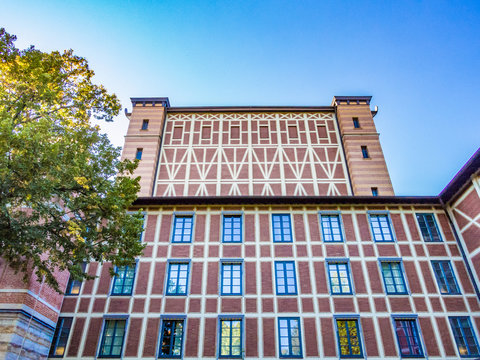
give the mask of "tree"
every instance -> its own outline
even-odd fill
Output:
[[[14,46],[15,36],[0,28],[0,254],[16,271],[24,271],[26,281],[31,269],[57,291],[61,291],[54,274],[55,270],[68,270],[74,279],[81,280],[89,277],[82,269],[82,262],[99,261],[110,261],[120,266],[132,263],[144,247],[138,242],[142,227],[142,216],[139,212],[131,214],[126,211],[134,200],[139,189],[139,178],[131,177],[139,161],[119,160],[120,149],[113,146],[105,135],[99,134],[99,128],[89,123],[92,117],[108,121],[118,114],[121,107],[116,96],[108,93],[104,87],[93,83],[93,72],[84,58],[74,55],[72,50],[47,53],[33,48],[19,50]]]

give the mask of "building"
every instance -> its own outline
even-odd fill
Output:
[[[69,282],[63,301],[49,299],[39,290],[18,291],[0,280],[5,295],[27,294],[52,311],[50,318],[23,298],[0,302],[2,323],[10,316],[10,331],[22,344],[20,317],[39,325],[37,333],[53,339],[49,355],[68,359],[119,358],[188,358],[192,359],[245,358],[250,359],[275,358],[336,359],[346,357],[376,359],[410,357],[437,359],[480,358],[478,338],[480,331],[480,149],[438,196],[395,196],[373,119],[377,112],[370,109],[370,97],[335,96],[330,107],[171,107],[168,98],[133,98],[123,157],[140,159],[141,193],[132,210],[145,210],[145,223],[141,241],[147,246],[135,266],[118,269],[116,278],[109,277],[109,265],[88,264],[87,272],[98,277],[83,284]],[[30,358],[49,351],[44,347],[23,355]],[[16,300],[23,312],[9,312]],[[30,342],[32,349],[41,343],[38,336]]]

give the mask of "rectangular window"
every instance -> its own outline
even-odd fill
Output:
[[[297,294],[296,280],[295,269],[295,261],[276,261],[275,264],[276,290],[276,295],[293,295]]]
[[[300,323],[300,318],[278,318],[279,336],[280,358],[301,358],[302,356],[301,336]]]
[[[377,187],[373,187],[371,188],[372,196],[378,196],[378,189]]]
[[[323,239],[326,242],[343,242],[341,223],[340,219],[340,215],[336,214],[322,214],[320,215],[322,231]]]
[[[273,242],[292,242],[291,220],[289,214],[272,214],[273,238]]]
[[[397,338],[398,345],[400,350],[401,357],[423,357],[423,352],[419,333],[417,325],[416,319],[406,318],[395,318],[394,321],[395,331]]]
[[[361,146],[361,149],[363,158],[369,158],[369,155],[367,146]]]
[[[65,350],[67,343],[71,327],[73,318],[69,317],[60,317],[57,322],[57,324],[54,335],[51,345],[49,353],[49,357],[63,357],[65,353]]]
[[[174,220],[174,225],[172,238],[172,242],[177,243],[189,243],[192,241],[193,225],[193,215],[175,215]]]
[[[407,294],[406,285],[400,261],[380,261],[381,270],[386,291],[387,294]]]
[[[220,345],[219,354],[219,358],[242,358],[242,348],[243,344],[242,337],[242,319],[220,319],[220,326],[219,347]]]
[[[478,357],[480,354],[477,339],[474,331],[471,324],[469,317],[449,317],[450,324],[452,329],[458,350],[461,357]]]
[[[242,242],[242,215],[223,215],[223,237],[222,235],[223,242]]]
[[[450,261],[446,260],[444,261],[432,261],[432,265],[438,285],[440,289],[440,293],[445,294],[460,294],[460,290],[457,283]]]
[[[65,291],[65,295],[79,295],[81,289],[82,281],[73,279],[70,275],[69,280]],[[85,272],[86,266],[85,262],[82,265],[82,271]]]
[[[134,157],[138,160],[141,160],[142,159],[143,149],[144,148],[137,148],[136,153],[136,157]]]
[[[149,122],[149,120],[148,119],[144,119],[142,122],[142,125],[141,130],[148,130]]]
[[[223,262],[221,265],[221,295],[242,295],[242,264],[234,262],[231,263],[227,262]]]
[[[350,271],[348,262],[332,261],[327,261],[327,269],[329,278],[331,294],[351,294],[353,293],[352,289]]]
[[[187,295],[188,284],[189,268],[189,263],[176,263],[170,262],[168,269],[167,286],[166,295]]]
[[[418,223],[419,224],[424,241],[431,242],[441,242],[442,240],[433,214],[417,213],[416,215]]]
[[[116,270],[117,276],[116,274],[113,280],[113,285],[111,295],[130,295],[132,294],[135,275],[136,265],[132,265],[130,266],[125,266],[117,267]]]
[[[105,321],[100,348],[99,357],[104,358],[120,358],[122,353],[125,331],[126,323],[125,319],[117,320],[119,319],[106,319]]]
[[[393,242],[394,240],[393,234],[388,214],[369,214],[370,223],[374,239],[374,241],[379,242]]]
[[[182,358],[182,351],[184,328],[184,319],[164,319],[162,322],[161,336],[160,341],[159,353],[158,358]]]
[[[359,333],[359,327],[357,319],[336,319],[337,332],[338,338],[338,343],[340,351],[340,358],[356,357],[360,358],[363,357],[361,343],[361,339]]]
[[[360,128],[360,125],[358,117],[354,117],[352,118],[353,120],[353,124],[354,128]]]

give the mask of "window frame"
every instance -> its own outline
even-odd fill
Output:
[[[279,354],[279,358],[303,358],[303,353],[302,325],[301,318],[297,317],[279,316],[277,319],[278,346]],[[281,350],[281,345],[280,322],[281,320],[288,320],[288,329],[290,330],[290,320],[297,320],[299,325],[298,328],[298,335],[299,341],[300,355],[292,355],[292,349],[291,340],[292,338],[288,330],[289,349],[290,355],[282,355]]]
[[[175,244],[190,244],[194,241],[193,240],[195,221],[195,213],[193,212],[175,212],[171,215],[173,215],[171,229],[170,243]],[[183,226],[182,227],[182,241],[175,241],[175,234],[177,227],[176,219],[178,218],[191,218],[191,230],[190,237],[189,241],[183,241],[185,226]],[[183,225],[186,223],[184,222],[183,221]]]
[[[460,358],[474,358],[472,357],[478,358],[480,355],[480,349],[478,339],[478,337],[475,331],[475,327],[472,324],[472,320],[471,322],[470,316],[448,316],[451,331],[454,338],[455,343],[457,352],[459,354]],[[473,339],[477,348],[477,354],[473,354],[461,355],[460,352],[459,348],[459,344],[455,335],[454,329],[453,327],[452,320],[457,320],[455,321],[465,319],[467,320],[471,330],[473,337]],[[461,329],[462,334],[462,338],[467,345],[466,339],[466,336],[463,327]],[[470,349],[468,345],[467,346],[467,350],[470,354]]]
[[[418,316],[415,314],[392,314],[391,319],[393,330],[396,340],[396,344],[398,348],[398,353],[401,358],[426,358],[425,350],[425,346],[420,326],[418,320]],[[409,321],[414,323],[417,333],[419,343],[418,345],[421,351],[421,355],[403,355],[401,351],[400,345],[400,341],[398,335],[396,331],[396,320],[403,321]],[[410,343],[409,346],[410,348]]]
[[[346,315],[340,314],[333,316],[334,323],[336,336],[337,340],[337,346],[339,358],[365,358],[365,352],[363,346],[364,341],[363,340],[363,333],[360,320],[360,316],[355,314],[348,314]],[[360,355],[342,355],[341,348],[340,336],[337,321],[344,321],[353,321],[352,320],[356,322],[357,334],[359,343]],[[347,338],[350,338],[349,334]],[[350,349],[350,343],[349,346]]]
[[[245,343],[244,338],[245,336],[244,315],[238,314],[234,314],[230,315],[219,315],[217,323],[218,325],[217,350],[217,358],[222,359],[243,359],[245,356],[245,348],[244,350]],[[222,328],[222,321],[240,321],[240,327],[241,325],[240,334],[240,356],[228,355],[221,355]],[[230,352],[231,353],[232,345],[230,340]],[[231,340],[232,335],[230,333],[230,338]]]
[[[135,160],[142,160],[143,154],[143,148],[137,148],[136,151],[135,156]]]
[[[352,273],[351,272],[350,260],[347,258],[325,258],[325,263],[329,286],[329,294],[332,296],[340,295],[339,296],[351,295],[355,295],[355,291]],[[329,269],[329,264],[347,264],[347,272],[350,290],[350,293],[339,292],[341,293],[334,293],[332,288],[332,284]],[[341,282],[339,276],[339,286],[341,290]],[[338,266],[337,268],[337,274],[338,272]]]
[[[219,292],[220,296],[243,296],[244,288],[244,263],[243,259],[221,259],[220,262],[220,269],[219,273],[220,277],[219,286],[220,287]],[[224,271],[223,268],[224,265],[240,265],[240,293],[224,293],[223,290]],[[230,283],[230,287],[234,286]],[[233,279],[232,276],[231,279]]]
[[[290,213],[272,213],[271,215],[272,233],[272,237],[273,243],[292,243],[295,241],[294,240],[291,215]],[[276,237],[274,232],[275,228],[274,226],[275,220],[274,222],[274,217],[280,217],[280,224],[283,224],[283,216],[288,217],[288,223],[290,234],[290,240],[283,240],[284,238],[284,229],[282,225],[280,228],[281,232],[280,236],[282,240],[276,240]]]
[[[98,348],[96,353],[98,358],[122,358],[125,347],[125,342],[128,329],[129,315],[104,315],[100,334],[100,338],[98,342]],[[106,328],[106,321],[125,321],[124,333],[123,333],[121,350],[119,355],[101,355],[103,345]]]
[[[318,211],[320,227],[321,239],[321,240],[326,243],[342,243],[346,242],[346,238],[345,235],[343,222],[342,215],[340,211]],[[323,224],[323,216],[334,217],[332,216],[337,216],[338,218],[340,235],[341,239],[340,241],[330,240],[326,240]],[[330,230],[332,229],[331,225],[331,221],[329,221],[330,226]]]
[[[243,212],[224,212],[226,211],[222,212],[221,233],[221,243],[228,244],[240,244],[244,243],[244,216]],[[226,231],[225,223],[225,219],[228,218],[239,218],[240,220],[240,241],[225,241],[225,229]],[[231,237],[233,238],[234,234],[232,233]]]
[[[53,337],[50,346],[47,358],[63,358],[65,355],[67,347],[70,337],[70,333],[72,329],[73,323],[73,317],[59,317],[55,328]],[[64,346],[63,353],[60,355],[56,355],[55,353],[58,346],[59,341],[61,337],[60,335],[63,329],[63,326],[65,319],[70,319],[70,325],[66,336],[66,340]],[[60,322],[62,322],[62,327],[59,327]]]
[[[435,278],[437,282],[437,285],[439,289],[439,293],[442,295],[461,295],[462,293],[459,282],[457,280],[457,276],[453,268],[452,264],[450,260],[431,260],[432,268]],[[447,279],[445,273],[444,269],[441,265],[440,268],[444,277],[448,290],[449,291],[445,293],[441,291],[440,281],[434,266],[436,264],[448,264],[448,265],[453,276],[453,280],[457,289],[457,292],[453,292],[450,290],[450,286],[448,282],[446,280]]]
[[[368,146],[364,145],[361,146],[362,158],[365,159],[369,159],[371,158],[368,150]]]
[[[410,293],[403,262],[401,258],[379,258],[378,261],[379,267],[383,282],[384,290],[385,294],[388,295],[410,295]],[[404,292],[389,292],[387,289],[387,285],[385,279],[384,273],[383,272],[382,263],[398,263],[401,272],[403,283],[405,290]],[[394,285],[396,289],[396,285],[394,281]],[[392,270],[391,265],[390,268]],[[392,277],[393,279],[393,275],[392,273]]]
[[[370,231],[372,238],[372,240],[376,243],[394,243],[396,242],[396,238],[395,233],[391,219],[390,214],[388,211],[367,211],[367,214],[370,227]],[[392,239],[393,240],[376,240],[372,220],[372,216],[376,217],[381,216],[385,216],[387,220],[388,228],[389,228]],[[383,239],[384,237],[383,230],[382,232],[381,230],[382,236]],[[382,229],[381,225],[379,229]]]
[[[129,293],[124,292],[120,293],[114,293],[115,285],[117,279],[117,275],[113,276],[111,283],[110,297],[111,296],[132,296],[134,293],[135,283],[137,272],[137,266],[138,260],[133,264],[129,265],[125,265],[125,267],[127,267],[134,266],[134,270],[132,286],[131,292]],[[115,266],[115,273],[119,274],[118,273],[118,266]],[[126,287],[123,283],[122,288]]]
[[[185,259],[168,259],[167,262],[166,276],[165,283],[165,288],[163,294],[165,294],[165,296],[188,296],[189,294],[189,288],[191,272],[190,270],[191,266],[191,259],[187,259],[183,258]],[[168,284],[170,277],[170,268],[172,264],[186,264],[187,266],[186,289],[184,294],[182,293],[169,293],[168,290],[169,285]],[[178,285],[175,286],[178,288]],[[177,275],[177,279],[178,281],[178,277]]]
[[[286,260],[283,260],[279,261],[274,261],[275,284],[276,291],[276,295],[279,296],[298,295],[298,291],[296,269],[296,265],[295,261]],[[284,275],[283,277],[285,281],[285,293],[279,293],[278,288],[277,268],[276,267],[277,264],[283,264],[284,266],[288,263],[294,264],[293,265],[293,275],[295,290],[294,292],[288,292],[288,288],[286,280],[288,279],[286,275],[286,271],[284,267],[283,273],[284,271]]]
[[[426,213],[418,212],[420,213],[415,212],[415,218],[419,229],[419,233],[420,233],[424,242],[431,243],[439,243],[443,242],[442,234],[441,233],[436,218],[435,213]],[[439,239],[440,240],[426,240],[422,230],[422,228],[418,218],[420,215],[422,216],[424,221],[430,238],[433,239],[432,232],[430,227],[427,222],[425,218],[426,214],[428,217],[428,215],[432,216],[433,221],[435,229],[437,232]]]
[[[184,354],[184,349],[186,338],[185,334],[186,330],[187,316],[183,314],[167,314],[160,316],[160,322],[158,338],[156,350],[156,358],[161,359],[166,359],[170,358],[177,359],[182,359]],[[160,352],[161,352],[162,341],[164,326],[164,321],[173,321],[183,321],[183,327],[181,343],[181,350],[179,356],[161,356]]]
[[[65,290],[65,296],[79,296],[81,293],[83,281],[79,280],[73,280],[71,277],[71,275],[69,275],[69,278],[66,289]],[[75,283],[78,283],[78,293],[72,293],[71,291]],[[83,272],[85,272],[87,267],[87,263],[83,261],[82,266]]]

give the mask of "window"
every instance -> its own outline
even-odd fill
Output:
[[[373,187],[371,188],[372,196],[378,196],[378,189],[377,187]]]
[[[242,319],[220,319],[219,354],[219,358],[242,358],[242,348],[243,344],[242,337]]]
[[[65,291],[65,295],[77,295],[80,293],[82,281],[73,279],[70,275],[69,280]],[[84,272],[86,268],[86,264],[84,262],[82,265],[82,271]]]
[[[394,240],[389,218],[388,214],[370,214],[369,217],[372,231],[373,235],[374,241],[383,242],[393,242]]]
[[[361,146],[361,149],[363,158],[369,158],[369,155],[367,146]]]
[[[242,295],[242,263],[231,263],[225,262],[221,264],[221,295]]]
[[[300,318],[279,318],[278,321],[279,332],[279,336],[280,358],[302,358],[301,336],[300,323]]]
[[[189,267],[189,263],[177,263],[169,262],[166,294],[167,295],[187,295],[188,283]]]
[[[438,285],[440,289],[440,293],[445,294],[460,294],[460,290],[457,283],[450,261],[446,260],[444,261],[432,261],[432,265]]]
[[[184,327],[184,321],[185,320],[181,319],[163,318],[161,333],[160,344],[158,358],[182,358],[182,350]]]
[[[142,123],[141,131],[142,130],[148,130],[149,121],[148,119],[144,119]]]
[[[449,317],[450,324],[452,329],[459,353],[461,357],[478,357],[480,354],[477,339],[471,324],[469,317]]]
[[[353,120],[353,124],[354,128],[360,128],[360,125],[358,117],[353,117],[352,120]]]
[[[341,358],[350,357],[363,357],[360,337],[359,333],[359,329],[358,320],[350,318],[351,319],[336,319],[336,323],[339,349]]]
[[[380,262],[386,293],[389,294],[407,294],[406,284],[404,278],[402,269],[400,261],[382,261]]]
[[[291,222],[289,214],[272,214],[273,234],[273,242],[292,242]]]
[[[223,242],[242,242],[242,215],[223,215]]]
[[[136,264],[132,266],[127,266],[117,267],[116,270],[117,276],[116,274],[113,280],[113,285],[111,295],[132,295],[135,273]]]
[[[340,220],[340,215],[336,214],[321,214],[320,217],[322,230],[323,240],[326,242],[341,242],[343,241],[341,225]]]
[[[293,295],[297,294],[296,282],[295,269],[295,265],[294,261],[276,261],[275,264],[276,290],[276,295]]]
[[[188,243],[192,241],[193,219],[193,215],[175,215],[174,220],[174,225],[172,238],[172,242],[177,243],[175,242],[184,243]]]
[[[329,278],[331,294],[353,294],[351,283],[350,273],[349,266],[348,262],[336,261],[327,261],[327,269]]]
[[[73,318],[69,317],[60,317],[58,320],[53,339],[51,345],[49,353],[49,357],[63,357],[65,353],[65,350],[69,335],[72,323]]]
[[[142,159],[143,149],[144,148],[137,148],[136,153],[136,157],[134,157],[138,160],[141,160]]]
[[[120,358],[122,353],[126,324],[126,319],[105,319],[104,326],[100,348],[99,357]]]
[[[416,215],[418,223],[420,227],[422,235],[424,240],[428,242],[438,242],[442,241],[435,219],[434,215],[432,214],[417,213]]]
[[[423,357],[423,352],[418,329],[416,319],[408,318],[395,318],[394,321],[395,331],[401,356],[402,357]]]

